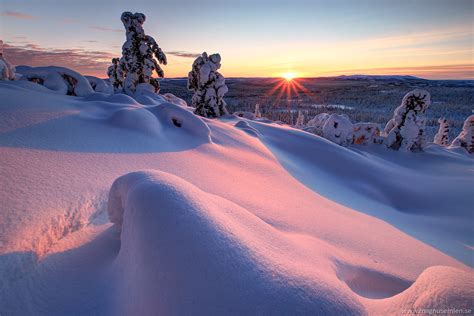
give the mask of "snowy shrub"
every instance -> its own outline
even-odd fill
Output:
[[[449,125],[447,119],[443,117],[442,117],[438,119],[439,127],[439,129],[437,133],[434,138],[434,143],[442,146],[446,146],[449,145]]]
[[[333,142],[342,146],[347,146],[353,143],[354,128],[348,117],[345,115],[332,114],[325,122],[322,131],[323,137]]]
[[[89,83],[95,92],[111,94],[114,90],[113,87],[104,80],[93,76],[84,76],[89,82]]]
[[[304,122],[305,118],[304,114],[300,111],[299,110],[296,122],[295,127],[296,128],[302,129],[304,126]]]
[[[14,80],[15,78],[15,68],[11,66],[11,64],[7,61],[3,55],[3,41],[0,40],[0,80]]]
[[[146,18],[144,14],[140,13],[123,12],[121,18],[126,30],[126,41],[122,47],[122,57],[118,60],[113,58],[112,63],[108,70],[108,75],[112,84],[116,90],[123,86],[124,92],[129,95],[133,95],[138,88],[153,91],[159,93],[160,87],[158,79],[151,76],[155,70],[159,78],[164,77],[164,73],[159,64],[167,64],[166,56],[158,45],[153,37],[145,34],[143,27]]]
[[[473,153],[474,151],[474,115],[471,115],[464,121],[463,128],[460,134],[455,138],[451,144],[451,146],[462,147],[466,149],[469,153]]]
[[[308,121],[304,130],[315,134],[321,136],[323,135],[323,127],[325,123],[330,116],[330,114],[326,113],[321,113],[317,115],[312,119]]]
[[[366,145],[370,144],[379,143],[382,141],[380,136],[381,130],[379,125],[375,123],[357,123],[352,126],[354,126],[354,138],[353,143],[356,144]]]
[[[223,101],[224,94],[228,92],[224,77],[217,71],[221,66],[221,58],[219,54],[212,54],[209,57],[205,51],[202,55],[195,60],[192,66],[192,71],[189,72],[187,86],[189,90],[194,91],[192,99],[192,106],[196,108],[195,114],[205,117],[218,117],[227,113],[226,104],[224,100]]]
[[[393,118],[387,123],[384,132],[386,135],[385,143],[387,147],[397,150],[401,148],[405,150],[422,150],[425,144],[425,128],[426,120],[424,114],[426,110],[431,104],[430,94],[426,90],[415,89],[405,95],[400,106],[395,109]]]
[[[21,80],[28,80],[42,85],[60,94],[65,94],[75,96],[85,96],[94,92],[88,80],[80,74],[68,68],[52,66],[46,67],[25,67],[22,71],[22,75]]]
[[[258,102],[255,106],[255,110],[254,113],[255,118],[261,118],[262,116],[260,110],[260,109]]]

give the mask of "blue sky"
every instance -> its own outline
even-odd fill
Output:
[[[169,53],[170,64],[164,68],[167,76],[185,76],[192,62],[192,56],[203,51],[219,52],[223,59],[223,72],[229,76],[277,76],[289,71],[301,76],[319,76],[348,73],[405,73],[434,78],[473,78],[474,1],[455,0],[451,1],[425,0],[409,1],[224,1],[68,1],[0,0],[0,36],[14,52],[31,51],[23,54],[30,63],[42,63],[51,60],[40,55],[57,50],[72,51],[68,66],[94,74],[102,73],[109,57],[120,54],[124,36],[120,16],[123,11],[142,12],[146,14],[145,31],[156,38],[162,48]],[[102,54],[90,54],[97,61],[84,69],[74,63],[78,58],[84,65],[88,51]]]

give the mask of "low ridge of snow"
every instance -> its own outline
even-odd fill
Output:
[[[358,146],[342,147],[313,134],[261,120],[252,120],[230,115],[214,120],[197,117],[178,98],[141,93],[132,97],[94,92],[83,98],[56,94],[42,86],[26,81],[0,82],[0,173],[4,186],[0,192],[0,313],[5,315],[124,314],[361,314],[381,315],[416,308],[469,307],[473,295],[471,206],[473,181],[472,155],[431,144],[423,153],[396,152],[381,146]]]

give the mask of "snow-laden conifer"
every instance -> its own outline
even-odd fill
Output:
[[[397,150],[401,148],[405,150],[422,150],[425,144],[425,128],[426,120],[424,114],[426,110],[431,104],[430,94],[426,90],[415,89],[405,95],[400,106],[395,109],[393,118],[387,123],[384,132],[386,135],[385,143],[387,147]]]
[[[451,145],[452,146],[457,146],[465,148],[469,153],[474,153],[474,115],[471,115],[464,121],[463,128],[459,135],[454,139]]]
[[[223,98],[228,89],[225,83],[224,77],[217,71],[221,66],[221,58],[219,54],[212,54],[209,57],[205,51],[202,55],[195,60],[192,66],[192,70],[189,72],[187,85],[188,89],[194,92],[192,99],[192,106],[196,108],[195,114],[205,117],[218,117],[228,113],[226,108],[226,104]]]
[[[437,133],[434,138],[434,143],[440,145],[445,146],[449,145],[449,125],[447,119],[443,117],[442,117],[438,119],[439,127],[439,129]]]
[[[124,73],[122,67],[121,69],[120,59],[118,58],[112,58],[112,63],[108,68],[107,74],[109,78],[110,83],[116,92],[117,91],[122,91],[124,78]]]
[[[123,12],[121,18],[126,31],[126,40],[122,47],[122,56],[119,61],[113,58],[112,63],[108,70],[108,74],[111,82],[115,89],[119,89],[122,87],[124,92],[132,96],[138,88],[153,91],[158,93],[160,89],[158,78],[153,78],[153,71],[161,78],[165,76],[160,64],[167,65],[167,60],[166,56],[153,37],[145,34],[143,27],[146,18],[143,13],[139,13]]]

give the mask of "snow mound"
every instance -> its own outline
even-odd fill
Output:
[[[115,112],[108,118],[108,122],[114,126],[140,132],[150,136],[157,136],[165,134],[170,138],[172,133],[179,130],[180,138],[184,138],[203,141],[201,143],[207,143],[211,142],[210,129],[204,121],[189,111],[176,104],[166,102],[152,107],[128,107],[120,109]]]
[[[243,130],[244,131],[248,134],[255,137],[258,137],[260,134],[257,130],[249,125],[246,121],[240,120],[235,124],[235,128],[236,127]]]
[[[369,309],[370,313],[380,315],[394,315],[404,311],[410,311],[414,314],[440,314],[444,315],[453,314],[472,314],[474,291],[474,277],[472,272],[463,271],[456,268],[443,266],[435,266],[426,269],[417,279],[416,281],[410,288],[399,295],[376,302]],[[453,312],[454,309],[464,312]],[[466,312],[468,310],[472,312]]]
[[[353,125],[350,121],[348,117],[344,115],[332,114],[327,119],[324,124],[322,129],[323,137],[339,145],[343,146],[347,146],[352,144],[353,140],[354,130]]]
[[[350,297],[350,291],[341,290],[324,274],[304,276],[294,267],[295,261],[281,256],[275,246],[292,248],[291,243],[273,227],[247,210],[223,198],[204,192],[195,186],[176,176],[158,171],[142,171],[128,174],[117,179],[111,187],[108,209],[110,220],[121,227],[121,248],[115,263],[117,286],[116,309],[123,314],[191,314],[197,310],[203,314],[220,314],[229,311],[238,314],[295,314],[363,314],[363,307]]]
[[[188,107],[187,102],[182,99],[170,93],[166,93],[162,95],[168,102],[178,105],[182,107]]]
[[[108,122],[115,127],[122,128],[143,133],[146,135],[155,136],[159,136],[161,129],[161,125],[156,116],[145,108],[135,107],[129,107],[120,109],[115,112],[108,118]]]
[[[108,80],[104,80],[97,77],[91,76],[84,76],[89,82],[91,86],[95,92],[110,94],[114,92],[113,86],[108,83]]]
[[[63,67],[49,66],[47,67],[22,67],[16,70],[22,75],[21,80],[26,80],[41,84],[53,91],[60,94],[65,94],[77,96],[85,96],[94,92],[88,80],[80,74],[70,69]]]

